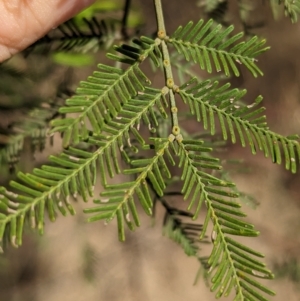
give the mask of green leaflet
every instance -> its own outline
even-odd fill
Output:
[[[95,134],[99,134],[103,131],[103,126],[117,116],[123,106],[133,97],[137,95],[145,89],[145,85],[149,85],[151,83],[137,65],[156,49],[156,45],[154,41],[149,39],[141,38],[139,45],[141,48],[126,46],[116,47],[116,50],[124,55],[120,57],[112,54],[107,54],[110,58],[130,65],[126,70],[101,64],[98,65],[99,71],[95,71],[92,76],[88,77],[87,81],[81,82],[79,87],[76,91],[76,95],[66,101],[66,106],[60,108],[59,112],[65,114],[78,113],[77,117],[67,117],[63,119],[52,120],[52,124],[53,128],[51,132],[63,132],[63,146],[67,147],[71,144],[75,145],[82,141],[88,139],[90,126]]]
[[[257,236],[258,232],[254,230],[254,226],[244,221],[239,218],[245,216],[236,206],[234,202],[228,202],[232,198],[236,198],[239,196],[234,192],[227,189],[234,184],[220,179],[210,173],[206,172],[207,166],[203,167],[199,166],[198,162],[202,160],[201,154],[208,151],[202,147],[203,142],[199,141],[193,143],[184,140],[179,145],[180,166],[183,167],[182,175],[183,185],[182,192],[185,199],[190,199],[189,210],[193,207],[196,207],[194,217],[196,220],[203,204],[207,207],[206,217],[202,228],[200,237],[204,238],[206,233],[209,220],[213,222],[213,230],[211,234],[211,239],[213,243],[213,250],[208,260],[209,270],[208,272],[211,276],[211,291],[215,292],[217,298],[224,296],[229,296],[234,287],[236,296],[235,300],[267,300],[261,293],[271,295],[275,293],[253,279],[253,276],[257,277],[270,279],[274,277],[270,270],[267,269],[264,264],[256,259],[253,255],[261,258],[260,254],[237,242],[230,237],[231,235],[244,236]],[[193,155],[198,153],[198,158]]]
[[[130,230],[134,230],[135,226],[139,226],[140,224],[134,198],[136,196],[147,215],[152,215],[152,200],[146,178],[147,180],[148,178],[153,188],[158,195],[162,196],[164,192],[165,186],[164,178],[169,178],[170,174],[163,157],[166,149],[169,147],[170,141],[168,140],[156,139],[159,140],[156,144],[155,155],[151,158],[146,160],[142,159],[134,161],[134,165],[140,167],[129,172],[132,174],[137,174],[135,181],[112,185],[107,186],[105,191],[101,193],[101,196],[107,199],[97,200],[95,202],[98,206],[90,208],[84,210],[84,213],[95,214],[87,220],[91,222],[93,221],[104,220],[108,222],[117,216],[118,231],[119,235],[119,240],[124,241],[125,239],[125,222]],[[123,171],[126,175],[126,170]]]
[[[251,149],[253,154],[256,154],[257,149],[264,152],[265,157],[271,157],[273,162],[280,164],[285,160],[285,167],[293,173],[296,173],[300,158],[300,150],[299,143],[294,138],[285,137],[271,131],[267,126],[265,115],[261,115],[266,108],[259,106],[262,100],[260,96],[252,104],[248,105],[243,104],[241,100],[247,91],[235,89],[229,90],[230,85],[226,84],[220,87],[218,86],[218,82],[204,81],[199,83],[195,78],[180,87],[178,92],[185,103],[189,105],[191,113],[196,115],[198,121],[202,121],[205,129],[210,130],[211,134],[214,135],[216,126],[215,118],[219,121],[224,141],[230,138],[233,144],[239,139],[242,146],[245,147],[247,141]]]
[[[243,32],[229,37],[234,28],[232,25],[223,30],[221,25],[214,27],[213,25],[213,21],[211,18],[205,25],[202,19],[194,25],[191,20],[186,26],[180,26],[171,37],[167,39],[167,42],[173,45],[177,51],[183,55],[187,61],[192,61],[199,64],[201,68],[211,73],[214,64],[216,71],[224,71],[228,77],[232,71],[236,77],[240,75],[237,65],[242,64],[256,77],[263,74],[262,72],[256,64],[256,56],[269,49],[269,47],[263,47],[265,43],[265,40],[260,40],[255,36],[247,41],[239,42],[243,35]]]
[[[144,92],[135,98],[131,99],[122,108],[117,117],[103,126],[102,134],[89,137],[88,144],[96,146],[96,150],[92,152],[78,148],[70,147],[57,156],[50,156],[49,161],[53,164],[34,169],[32,174],[18,173],[18,181],[11,181],[10,185],[16,192],[7,191],[4,187],[0,188],[0,241],[7,237],[14,246],[21,245],[24,221],[28,221],[32,228],[38,228],[40,233],[43,233],[45,208],[47,209],[50,220],[54,221],[59,210],[64,216],[68,212],[76,214],[70,202],[70,197],[76,198],[78,194],[86,201],[93,196],[94,186],[97,180],[97,170],[99,170],[102,185],[106,188],[107,182],[106,170],[111,178],[121,171],[117,154],[124,155],[126,146],[130,149],[132,145],[129,138],[129,134],[136,138],[143,147],[145,143],[137,129],[145,116],[144,121],[149,129],[159,124],[151,111],[157,105],[157,110],[164,118],[168,115],[163,109],[161,92],[147,87]],[[147,171],[147,175],[152,172],[155,180],[159,171],[155,166]],[[129,207],[134,212],[133,204],[122,209],[126,215]],[[151,164],[159,164],[165,167],[157,157]],[[122,221],[120,213],[118,213],[118,221]],[[142,194],[147,195],[145,191],[141,188]],[[150,210],[149,203],[146,207]],[[137,220],[136,213],[133,214]]]

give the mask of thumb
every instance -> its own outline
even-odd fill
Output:
[[[0,3],[0,19],[1,23],[0,30],[0,62],[10,57],[17,52],[22,50],[44,35],[53,28],[75,15],[86,7],[92,4],[96,0],[11,0],[2,0]]]

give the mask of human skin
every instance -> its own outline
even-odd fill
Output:
[[[51,30],[59,25],[96,1],[94,0],[0,0],[0,62],[1,62],[9,58],[14,54],[22,50],[31,44]]]

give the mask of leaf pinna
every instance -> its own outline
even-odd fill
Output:
[[[239,42],[243,36],[243,32],[230,37],[230,33],[235,29],[232,25],[223,30],[221,25],[214,27],[213,23],[212,19],[206,23],[201,19],[195,26],[191,20],[185,27],[180,26],[170,38],[166,38],[166,41],[174,46],[176,50],[184,56],[187,61],[192,61],[199,64],[202,69],[210,73],[213,71],[212,64],[217,72],[224,71],[228,77],[232,71],[235,76],[239,76],[240,73],[237,66],[243,64],[252,74],[255,77],[263,74],[256,63],[256,57],[260,54],[269,49],[269,47],[263,47],[265,43],[265,40],[259,40],[255,35],[251,40]]]
[[[107,186],[107,171],[109,178],[122,172],[118,160],[118,153],[124,158],[128,158],[124,147],[134,147],[131,143],[131,139],[135,138],[142,147],[146,143],[137,129],[142,121],[150,130],[158,126],[157,118],[153,111],[155,106],[164,118],[168,117],[163,107],[163,94],[158,90],[147,88],[143,92],[123,106],[117,117],[103,125],[101,134],[96,134],[88,138],[87,145],[93,146],[97,149],[93,152],[71,146],[58,156],[50,156],[49,161],[53,164],[34,169],[32,174],[18,173],[19,181],[11,181],[10,185],[16,192],[12,192],[1,187],[0,196],[0,242],[6,232],[10,242],[15,246],[21,245],[24,221],[28,220],[32,228],[37,227],[43,233],[45,209],[47,209],[50,220],[55,221],[57,209],[64,215],[68,213],[76,214],[70,202],[70,197],[76,198],[79,194],[85,202],[92,196],[97,177],[97,170],[100,170],[100,177],[103,187]],[[149,166],[149,174],[158,175],[156,164],[153,172]],[[133,189],[132,193],[140,188]],[[158,161],[162,164],[159,156]]]
[[[246,93],[246,90],[233,89],[229,89],[230,84],[219,86],[218,81],[212,82],[209,80],[198,82],[196,78],[192,78],[189,82],[179,87],[178,92],[182,99],[189,106],[191,114],[196,115],[197,121],[202,122],[205,130],[209,130],[212,136],[216,133],[216,118],[221,128],[223,139],[226,140],[230,137],[232,143],[236,143],[238,136],[242,146],[245,147],[247,140],[253,154],[256,154],[257,149],[264,152],[265,157],[271,157],[274,163],[281,164],[284,159],[286,169],[296,173],[300,158],[300,149],[297,135],[286,137],[271,131],[267,125],[266,116],[260,114],[265,111],[265,107],[258,107],[262,101],[262,96],[257,97],[255,101],[251,104],[247,105],[243,103],[242,98]]]
[[[134,181],[113,185],[106,185],[105,191],[101,193],[101,196],[106,198],[96,202],[98,206],[84,210],[87,213],[97,213],[88,219],[90,221],[95,221],[104,219],[107,222],[111,221],[115,216],[117,217],[119,238],[121,241],[125,241],[124,224],[124,220],[131,230],[133,230],[135,226],[139,226],[140,224],[134,198],[136,197],[141,204],[144,210],[148,215],[152,215],[152,200],[146,178],[148,178],[157,194],[161,196],[164,194],[165,184],[164,179],[171,176],[164,158],[164,152],[168,149],[170,142],[168,139],[164,140],[157,138],[155,153],[154,157],[150,159],[142,159],[130,161],[132,168],[123,171],[124,174],[137,175]]]
[[[52,121],[53,128],[51,132],[60,132],[64,133],[63,146],[67,147],[71,144],[77,144],[81,141],[88,139],[89,133],[88,120],[91,125],[92,131],[96,134],[101,133],[104,124],[116,117],[124,105],[133,97],[144,90],[146,86],[151,83],[138,66],[148,55],[154,51],[156,46],[154,41],[147,39],[141,44],[145,49],[133,47],[121,47],[116,49],[125,56],[117,56],[112,54],[108,54],[109,58],[129,64],[129,66],[126,70],[101,64],[98,65],[99,71],[95,71],[92,76],[88,77],[87,81],[81,82],[76,91],[76,95],[66,101],[66,106],[60,108],[59,112],[64,114],[73,113],[78,113],[77,117],[69,117],[62,119],[57,119]]]
[[[208,273],[213,275],[211,279],[212,283],[211,290],[216,293],[216,298],[223,296],[229,296],[233,288],[235,288],[236,298],[233,300],[247,300],[249,295],[249,300],[266,300],[258,290],[271,295],[275,295],[272,291],[263,286],[244,273],[249,274],[256,277],[272,279],[274,275],[266,268],[264,264],[251,256],[251,254],[262,258],[262,255],[235,241],[230,235],[256,237],[259,233],[254,230],[254,226],[242,220],[245,215],[240,209],[240,204],[230,199],[238,198],[238,194],[229,189],[235,185],[220,179],[206,170],[219,170],[222,168],[218,164],[218,160],[206,154],[211,151],[209,148],[205,147],[203,141],[196,141],[184,140],[179,145],[179,153],[180,161],[179,166],[183,168],[182,175],[183,184],[182,193],[185,199],[190,199],[188,210],[196,207],[193,219],[197,219],[201,208],[205,204],[207,208],[206,217],[201,231],[200,238],[204,238],[207,231],[208,222],[211,220],[213,224],[213,228],[211,236],[213,244],[213,249],[208,261],[209,268]]]

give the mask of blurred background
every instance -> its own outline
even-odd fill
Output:
[[[162,234],[164,210],[158,206],[155,219],[150,219],[141,213],[142,226],[133,233],[127,232],[127,239],[125,243],[118,242],[116,224],[113,222],[106,226],[102,222],[87,224],[81,209],[87,206],[79,202],[75,204],[77,216],[59,217],[53,225],[46,219],[45,235],[41,237],[33,231],[26,230],[22,247],[17,250],[9,247],[0,258],[0,301],[81,301],[108,300],[112,301],[141,300],[147,301],[216,300],[201,277],[194,286],[199,264],[195,258],[186,256],[181,248]],[[244,204],[243,209],[248,215],[247,220],[254,224],[261,234],[257,239],[247,239],[247,245],[265,254],[267,264],[276,274],[275,280],[267,282],[267,286],[275,290],[278,294],[270,300],[279,301],[283,300],[300,301],[300,214],[299,173],[292,175],[281,166],[273,164],[260,153],[253,157],[249,149],[234,145],[227,148],[226,157],[244,159],[243,167],[247,172],[232,170],[231,176],[241,191],[251,194],[255,199]],[[267,109],[267,118],[271,129],[285,135],[299,133],[300,125],[300,23],[294,25],[278,11],[275,21],[267,1],[228,1],[228,10],[221,20],[226,24],[235,24],[237,32],[245,29],[248,35],[255,34],[265,38],[272,49],[259,57],[259,65],[265,76],[255,79],[242,68],[242,77],[229,79],[234,87],[245,88],[249,91],[245,100],[252,101],[259,94],[264,95],[264,105]],[[75,55],[58,53],[50,55],[32,52],[15,57],[3,67],[0,85],[0,147],[7,147],[7,139],[11,130],[40,101],[51,100],[51,106],[47,107],[48,120],[52,118],[52,109],[72,93],[80,80],[84,80],[94,70],[97,62],[108,62],[103,53]],[[191,20],[197,21],[203,14],[205,1],[168,1],[163,1],[167,27],[170,34],[179,25]],[[129,34],[135,31],[140,35],[152,35],[156,30],[152,0],[136,1],[132,5],[129,21]],[[25,139],[20,161],[15,168],[27,171],[46,162],[47,155],[60,152],[58,141],[51,146],[48,138],[44,152],[36,152],[32,161],[32,143]],[[106,12],[110,11],[110,18],[120,18],[124,1],[100,1],[93,7],[106,17]],[[15,177],[13,167],[10,172],[5,163],[0,164],[0,181],[2,186]],[[201,130],[201,125],[190,124],[186,127],[192,131]],[[156,75],[152,79],[153,83],[162,86],[161,77]],[[36,144],[38,148],[43,148],[43,143],[37,140],[44,135],[38,133]],[[208,76],[196,68],[192,70],[204,78]],[[203,249],[204,255],[209,254],[209,246]],[[174,204],[183,201],[174,197]],[[109,40],[104,47],[110,48]],[[90,10],[84,13],[87,18]],[[98,186],[96,196],[100,190]]]

